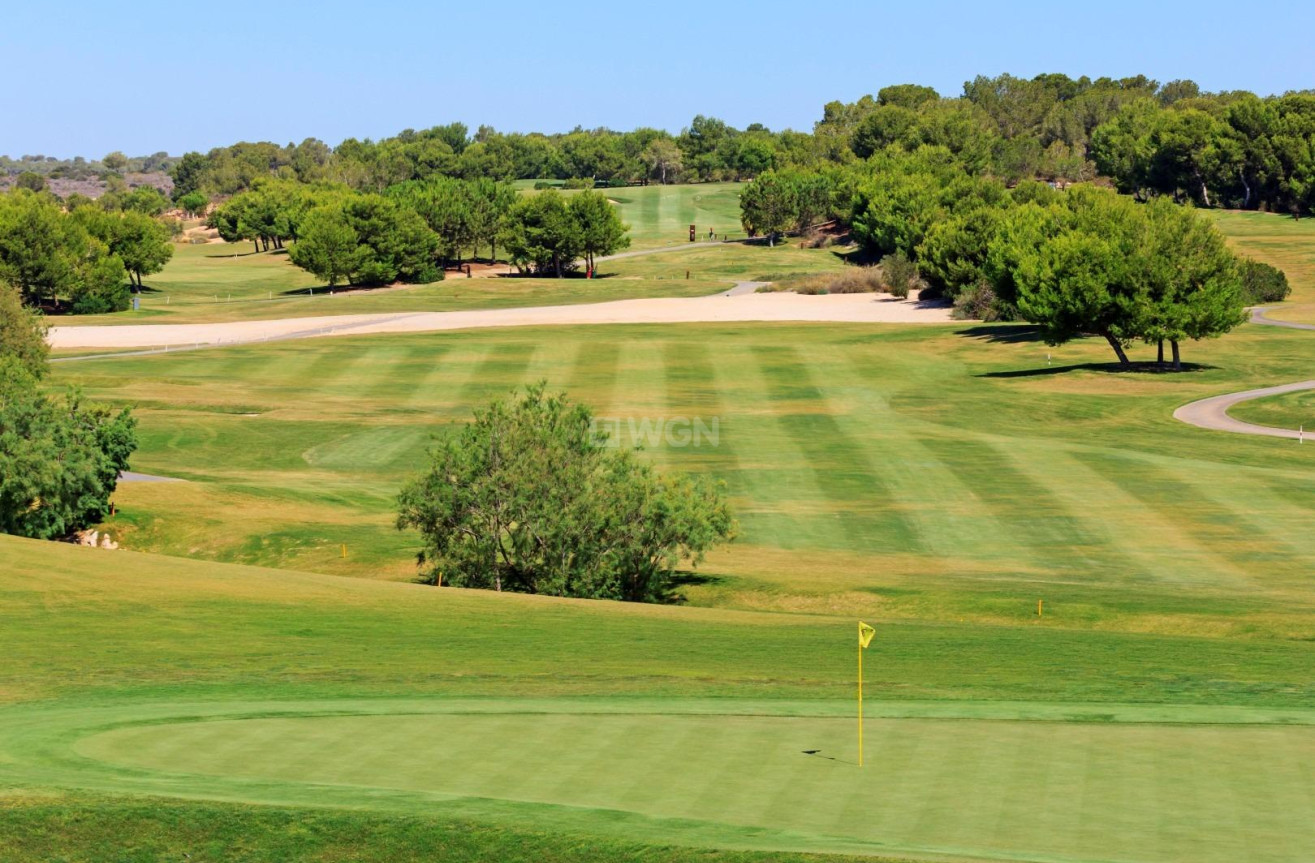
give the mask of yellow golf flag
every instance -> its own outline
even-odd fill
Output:
[[[860,647],[867,648],[874,637],[875,629],[871,626],[863,622],[859,622],[859,641]]]

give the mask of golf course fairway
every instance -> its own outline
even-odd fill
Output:
[[[73,788],[282,805],[343,807],[413,813],[440,808],[448,815],[559,826],[588,822],[591,832],[617,833],[651,842],[960,859],[1202,861],[1306,859],[1315,855],[1315,826],[1308,817],[1315,792],[1315,712],[1239,708],[928,703],[872,704],[866,727],[866,767],[855,764],[855,722],[844,703],[699,699],[588,698],[584,699],[392,699],[101,705],[94,709],[33,705],[4,712],[0,762]]]

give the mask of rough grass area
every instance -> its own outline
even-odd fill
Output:
[[[839,272],[809,275],[788,276],[758,290],[762,292],[789,291],[806,295],[814,295],[886,292],[885,280],[880,268],[873,266],[863,267],[851,267]]]
[[[1287,273],[1293,293],[1287,301],[1274,307],[1269,314],[1276,319],[1315,323],[1315,219],[1296,220],[1282,215],[1244,212],[1205,211],[1215,218],[1219,227],[1230,239],[1236,249],[1262,262],[1278,267]]]
[[[449,863],[569,863],[626,860],[642,863],[837,863],[858,858],[652,846],[597,837],[582,837],[495,824],[443,819],[440,810],[426,816],[232,804],[152,798],[97,797],[83,794],[0,797],[0,857],[10,863],[100,863],[108,859],[130,863],[183,860],[200,863],[430,863],[437,859]],[[868,863],[894,863],[888,858],[863,858]]]
[[[783,245],[772,247],[756,244],[729,243],[712,246],[694,246],[684,250],[612,261],[599,268],[605,274],[624,279],[680,280],[688,273],[694,279],[719,279],[741,281],[772,281],[820,273],[839,272],[845,269],[845,249],[801,249],[797,246]]]

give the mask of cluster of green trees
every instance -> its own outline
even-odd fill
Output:
[[[1262,100],[1249,93],[1227,93],[1184,98],[1166,106],[1148,98],[1131,102],[1092,134],[1090,153],[1099,171],[1113,179],[1120,190],[1142,196],[1160,194],[1186,197],[1205,207],[1259,208],[1301,216],[1315,211],[1315,92],[1309,92]]]
[[[807,175],[767,172],[751,183],[740,200],[745,227],[782,231],[805,223],[797,201],[810,199],[809,214],[820,206],[848,230],[867,259],[916,264],[918,276],[934,294],[954,299],[965,316],[1027,320],[1039,324],[1051,344],[1090,334],[1106,337],[1122,363],[1129,363],[1126,347],[1136,340],[1172,348],[1174,365],[1180,366],[1179,342],[1222,334],[1243,320],[1243,305],[1283,299],[1289,291],[1285,275],[1268,265],[1235,257],[1211,222],[1193,209],[1161,196],[1144,203],[1086,183],[1064,190],[1031,179],[1010,187],[1001,179],[978,171],[948,147],[924,145],[910,151],[899,144],[889,144],[860,163]]]
[[[24,301],[33,306],[66,307],[77,313],[100,313],[127,309],[133,282],[140,285],[142,276],[159,271],[173,254],[170,227],[138,208],[112,209],[89,199],[67,209],[48,194],[18,190],[0,196],[0,282],[17,290]],[[104,203],[114,207],[148,198],[134,193]]]
[[[273,177],[311,183],[338,183],[360,191],[380,191],[400,183],[441,177],[503,181],[515,179],[587,180],[595,185],[744,179],[774,166],[812,160],[807,152],[811,135],[789,131],[774,133],[759,124],[740,131],[717,119],[699,116],[679,135],[646,127],[623,133],[607,129],[576,129],[566,134],[502,133],[483,125],[472,136],[464,124],[454,123],[419,131],[411,130],[378,141],[347,139],[334,148],[313,137],[287,147],[267,142],[246,143],[185,154],[173,168],[175,200],[194,191],[217,197],[249,189],[259,179]]]
[[[602,193],[587,191],[567,197],[552,189],[515,200],[503,217],[498,235],[511,261],[524,271],[561,276],[575,268],[581,259],[590,271],[594,270],[595,258],[612,254],[629,245],[628,226],[623,223],[611,203]]]
[[[765,235],[772,246],[779,234],[790,231],[803,231],[833,216],[836,190],[843,176],[842,172],[828,168],[816,173],[789,168],[781,171],[767,170],[750,182],[741,194],[741,222],[751,236]]]
[[[57,398],[44,394],[39,383],[46,371],[47,355],[44,324],[38,314],[25,305],[17,289],[0,284],[0,532],[34,538],[47,539],[63,537],[100,521],[110,510],[110,497],[136,446],[135,421],[128,410],[117,411],[84,402],[75,390]]]
[[[432,584],[602,599],[661,601],[670,598],[678,565],[696,566],[708,549],[731,538],[735,524],[720,486],[681,475],[661,475],[630,451],[608,447],[596,432],[590,410],[559,395],[548,395],[541,383],[516,398],[493,403],[433,451],[429,470],[406,485],[400,494],[398,528],[417,528],[423,536],[422,579]]]
[[[678,136],[646,127],[629,132],[577,129],[565,134],[504,134],[483,125],[473,135],[459,122],[376,141],[350,139],[333,148],[314,138],[298,144],[245,143],[184,156],[174,167],[175,199],[192,192],[231,195],[266,177],[340,183],[357,190],[380,191],[395,184],[441,176],[469,179],[553,178],[594,183],[671,182],[750,179],[769,171],[815,171],[827,165],[846,165],[895,147],[911,152],[925,146],[944,147],[971,173],[992,175],[1011,183],[1028,178],[1080,183],[1103,173],[1126,191],[1193,197],[1198,203],[1308,213],[1315,205],[1315,95],[1310,92],[1263,98],[1247,92],[1204,93],[1190,80],[1161,84],[1142,75],[1117,79],[1044,74],[1028,79],[1007,75],[969,80],[958,97],[947,99],[932,88],[912,84],[894,85],[851,103],[829,102],[811,133],[771,130],[757,123],[739,130],[714,117],[696,116]]]
[[[330,287],[343,283],[359,285],[383,285],[398,281],[406,283],[429,283],[443,278],[439,263],[440,239],[415,211],[381,195],[350,193],[332,197],[310,208],[298,228],[299,234],[288,255],[293,263],[325,280]]]
[[[969,81],[959,99],[943,99],[932,89],[908,84],[886,88],[853,104],[829,103],[815,131],[834,160],[863,159],[894,145],[910,151],[926,145],[945,147],[972,173],[987,173],[1010,182],[1032,178],[1081,182],[1103,174],[1125,192],[1190,197],[1203,206],[1229,206],[1308,214],[1315,207],[1311,178],[1315,176],[1315,92],[1264,98],[1245,92],[1205,93],[1191,80],[1162,84],[1145,77],[1088,79],[1048,73],[1028,80],[1008,75]]]
[[[1123,366],[1130,362],[1124,346],[1136,341],[1159,345],[1159,361],[1164,362],[1164,342],[1171,343],[1174,368],[1181,368],[1179,342],[1219,336],[1244,321],[1241,266],[1214,225],[1191,210],[1161,198],[1143,206],[1106,190],[1078,186],[1051,202],[1030,201],[1009,209],[1000,221],[1000,229],[987,245],[984,268],[989,284],[1003,302],[1017,309],[1019,318],[1038,324],[1048,344],[1058,344],[1092,333],[1106,338]]]
[[[339,184],[306,184],[291,180],[259,180],[252,189],[234,196],[210,213],[209,222],[227,242],[252,241],[257,251],[289,246],[291,262],[325,280],[328,285],[381,285],[397,281],[425,284],[442,278],[443,267],[487,248],[491,262],[501,248],[523,271],[561,276],[574,269],[581,258],[592,269],[594,257],[610,254],[628,245],[627,229],[604,194],[585,190],[568,198],[553,189],[520,198],[512,185],[487,179],[465,180],[436,176],[423,180],[411,180],[388,187],[381,193],[359,192]]]

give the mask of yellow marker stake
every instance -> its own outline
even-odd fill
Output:
[[[862,703],[862,686],[863,682],[862,661],[863,652],[869,645],[875,633],[874,628],[860,621],[858,625],[858,753],[858,766],[863,767],[863,726]]]
[[[341,555],[343,559],[347,559],[347,552],[346,545],[342,543],[341,550]]]
[[[1044,600],[1038,600],[1037,613],[1038,617],[1043,617],[1043,604]]]

